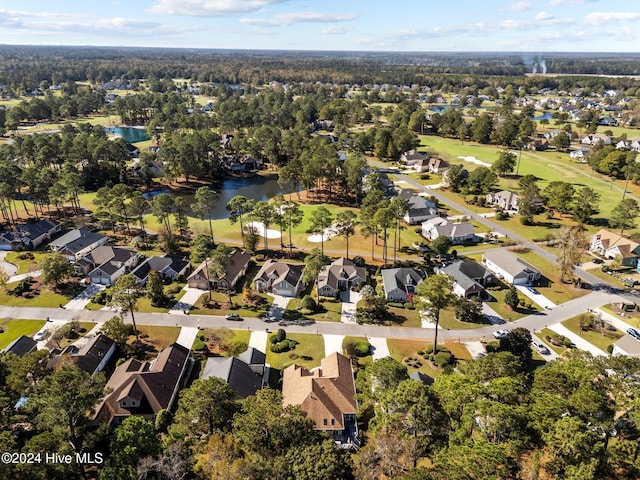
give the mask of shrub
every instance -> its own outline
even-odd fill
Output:
[[[278,343],[278,339],[276,334],[274,334],[269,337],[269,340],[271,344],[274,344]]]
[[[505,220],[509,218],[509,214],[503,211],[497,211],[495,215],[495,219],[500,221]]]
[[[284,329],[281,328],[277,330],[276,336],[277,342],[281,342],[286,339],[286,333]]]
[[[291,348],[291,344],[289,340],[285,339],[278,343],[280,351],[281,352],[286,352],[290,350]]]
[[[272,343],[270,347],[271,352],[278,353],[280,353],[281,352],[280,345],[279,343]]]
[[[364,267],[366,263],[364,258],[360,256],[355,256],[352,260],[355,266],[362,267]]]
[[[169,287],[167,287],[166,292],[166,293],[171,295],[176,294],[180,291],[180,287],[177,285],[173,285]]]
[[[205,344],[201,339],[197,338],[194,342],[192,348],[192,349],[197,351],[200,350],[204,350],[205,348]]]
[[[301,309],[305,309],[310,311],[314,311],[316,309],[317,305],[314,299],[309,295],[305,295],[301,300],[299,305]]]
[[[433,344],[428,344],[424,350],[426,354],[430,354],[433,353]],[[443,351],[447,351],[445,347],[442,345],[438,345],[438,352]]]
[[[433,362],[437,365],[443,367],[450,364],[452,361],[453,357],[451,353],[447,351],[439,351],[434,357]]]
[[[354,348],[355,355],[359,357],[363,357],[369,355],[370,351],[371,345],[368,341],[361,341],[355,343]]]
[[[414,304],[410,302],[407,302],[403,305],[405,309],[407,309],[411,310],[415,309],[415,308]]]
[[[613,344],[609,344],[606,349],[609,354],[612,354],[613,350]]]

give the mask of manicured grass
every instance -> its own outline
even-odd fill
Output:
[[[17,266],[18,268],[16,274],[24,274],[38,269],[37,265],[38,261],[46,254],[43,252],[34,251],[30,252],[18,252],[12,251],[7,253],[5,260]],[[27,253],[33,254],[34,259],[23,259],[17,258]]]
[[[287,333],[287,338],[299,342],[295,349],[288,352],[278,353],[271,352],[269,345],[267,347],[266,360],[272,368],[282,370],[293,363],[310,369],[319,366],[322,358],[324,358],[324,340],[322,335],[293,333]],[[302,356],[310,357],[312,360],[304,360]],[[292,356],[297,356],[297,358],[292,358]]]
[[[630,326],[640,330],[640,313],[636,311],[629,311],[625,312],[625,317],[621,317],[617,312],[620,310],[615,310],[609,306],[602,306],[598,308],[621,320]]]
[[[625,334],[617,330],[611,331],[604,329],[602,332],[589,330],[590,331],[581,331],[579,324],[579,316],[575,316],[561,323],[564,326],[587,341],[607,353],[607,347],[615,342]]]
[[[496,299],[491,301],[487,302],[488,306],[492,308],[500,317],[507,321],[516,320],[532,314],[540,310],[540,307],[527,297],[526,297],[518,291],[519,298],[525,298],[527,302],[531,303],[532,307],[531,309],[526,309],[519,307],[515,310],[511,309],[505,302],[505,297],[509,289],[509,287],[503,283],[499,283],[498,289],[492,287],[487,291]]]
[[[225,315],[229,313],[236,313],[243,317],[257,317],[262,313],[266,312],[269,307],[273,302],[273,297],[262,294],[258,295],[264,299],[264,303],[257,307],[253,308],[245,307],[242,299],[243,293],[237,293],[232,296],[232,301],[234,305],[240,306],[240,308],[233,309],[225,308],[205,308],[203,303],[209,300],[209,292],[203,294],[190,311],[191,314],[208,315]],[[212,301],[225,304],[229,301],[227,295],[214,291],[212,294]]]
[[[158,352],[174,343],[178,338],[180,331],[180,327],[166,326],[160,326],[138,325],[138,330],[140,339],[153,345]],[[135,336],[130,336],[127,343],[131,343],[135,340]]]
[[[76,342],[80,338],[84,337],[87,333],[93,329],[96,324],[95,322],[78,322],[79,326],[78,337],[73,339],[62,338],[59,342],[59,347],[64,348],[69,345]]]
[[[250,330],[234,330],[226,328],[217,328],[215,329],[204,329],[199,332],[198,336],[203,335],[208,339],[217,339],[219,345],[228,346],[235,342],[240,342],[248,345],[250,340],[251,332]],[[230,354],[226,348],[222,348],[217,352],[215,352],[216,355],[225,356],[229,356]]]
[[[469,323],[460,321],[455,318],[455,313],[453,307],[449,307],[441,310],[440,313],[439,327],[445,329],[455,330],[456,329],[471,329],[483,327],[488,325],[488,323]]]
[[[0,289],[0,305],[9,306],[32,307],[47,307],[56,308],[67,303],[71,298],[58,293],[56,293],[44,287],[39,294],[30,299],[25,298],[21,296],[17,297],[7,293],[4,289]],[[10,291],[17,286],[17,281],[16,283],[8,284],[7,287]]]
[[[428,340],[387,339],[387,343],[389,350],[390,356],[402,364],[403,359],[409,357],[419,358],[417,351],[425,349],[428,344]],[[435,378],[442,374],[442,370],[432,368],[426,361],[422,361],[422,365],[419,369],[408,367],[408,373],[410,374],[416,371],[416,370],[426,374],[433,378]]]
[[[8,319],[2,319],[0,322],[0,327],[2,327],[3,333],[0,333],[0,349],[3,349],[13,341],[23,335],[30,337],[42,328],[46,322],[45,320],[30,320]]]
[[[589,273],[601,279],[606,282],[611,283],[625,289],[630,287],[623,282],[622,278],[628,276],[628,273],[636,273],[631,270],[626,274],[622,274],[613,272],[611,274],[602,271],[600,267],[597,268],[589,269]]]
[[[531,251],[525,252],[513,252],[540,270],[544,276],[548,281],[547,285],[544,284],[544,279],[542,279],[540,286],[536,286],[540,293],[556,304],[560,304],[585,295],[590,291],[583,289],[577,288],[570,284],[560,282],[560,273],[557,265]]]
[[[557,333],[547,328],[543,328],[545,329],[541,329],[537,336],[552,350],[559,355],[563,355],[567,350],[567,348],[563,346],[556,346],[549,342],[545,340],[545,336],[552,336],[557,335]]]
[[[325,310],[316,313],[304,315],[305,318],[312,319],[317,322],[341,322],[341,312],[342,304],[341,302],[321,301],[317,308],[320,310]],[[299,313],[298,310],[301,299],[295,298],[289,301],[286,310],[290,311],[289,315],[295,316]]]
[[[345,336],[343,340],[342,349],[343,347],[343,354],[347,355],[345,346],[349,343],[368,342],[368,340],[366,337],[356,336]],[[361,357],[357,357],[358,365],[361,367],[365,367],[374,362],[370,351],[369,355]]]
[[[163,313],[168,311],[186,293],[183,289],[184,283],[174,283],[164,286],[164,290],[170,300],[167,303],[167,307],[156,307],[151,305],[150,300],[147,296],[143,296],[137,301],[138,311],[143,312]],[[174,294],[170,294],[168,290],[175,289],[175,286],[179,288],[178,292]]]

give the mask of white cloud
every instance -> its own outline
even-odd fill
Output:
[[[553,19],[553,16],[547,12],[541,11],[535,16],[535,20],[538,21],[545,21]]]
[[[240,15],[258,11],[267,6],[286,2],[290,0],[157,0],[147,11],[151,13],[170,15],[214,17],[218,16],[221,17]]]
[[[513,3],[506,9],[513,12],[520,12],[528,10],[532,7],[531,3],[527,1],[519,1],[521,2]]]
[[[329,26],[322,30],[321,33],[327,35],[337,35],[347,33],[348,30],[346,28],[337,26],[335,25],[329,25]]]
[[[347,22],[357,19],[357,15],[353,14],[335,15],[310,12],[291,12],[293,13],[277,14],[272,19],[254,18],[241,18],[240,22],[248,25],[267,26],[275,27],[276,26],[287,26],[298,23],[324,23]]]
[[[555,7],[568,3],[571,3],[582,4],[590,2],[593,3],[601,0],[550,0],[549,3],[550,6]]]
[[[640,19],[640,13],[634,12],[593,12],[585,15],[585,24],[593,26],[597,26],[609,24],[615,22],[623,22],[634,21]]]

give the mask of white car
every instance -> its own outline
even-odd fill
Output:
[[[533,344],[537,352],[542,355],[548,355],[550,354],[550,350],[544,345],[540,343],[536,343],[534,342]]]
[[[40,341],[44,340],[46,333],[47,335],[47,330],[43,330],[36,333],[33,338],[36,341]]]
[[[509,331],[501,329],[494,332],[493,331],[493,336],[497,339],[501,339],[506,337],[509,332]]]

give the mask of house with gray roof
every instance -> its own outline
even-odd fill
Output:
[[[624,355],[626,356],[640,358],[640,341],[628,334],[626,334],[616,341],[613,345],[612,355]]]
[[[304,265],[300,264],[291,264],[269,259],[263,265],[256,275],[253,282],[256,290],[263,292],[270,292],[274,294],[289,297],[297,297],[303,289],[302,276]]]
[[[115,351],[115,342],[110,338],[100,333],[86,340],[84,344],[79,347],[74,344],[68,346],[48,360],[47,367],[53,369],[63,365],[75,365],[80,369],[92,375],[103,370]]]
[[[407,211],[402,220],[411,225],[418,224],[423,222],[438,215],[438,211],[435,202],[425,197],[417,195],[408,190],[401,190],[400,195],[407,200]]]
[[[137,265],[141,255],[131,248],[108,245],[101,245],[90,252],[78,261],[74,263],[73,268],[77,273],[87,275],[93,283],[101,285],[112,285],[119,277],[128,272]]]
[[[517,213],[519,208],[519,195],[514,192],[506,190],[501,191],[487,194],[486,199],[487,204],[491,205],[494,207],[505,211]]]
[[[179,276],[185,276],[190,266],[188,259],[184,255],[166,254],[161,256],[155,256],[147,258],[136,267],[131,273],[135,276],[137,283],[146,284],[148,276],[151,271],[156,271],[162,281],[166,279],[173,281]]]
[[[6,346],[2,351],[4,353],[12,353],[16,355],[21,357],[37,349],[37,342],[33,338],[21,335]]]
[[[469,298],[475,296],[484,296],[485,292],[485,287],[495,281],[493,274],[487,270],[481,265],[474,261],[457,260],[450,264],[435,270],[439,273],[446,274],[452,277],[454,281],[453,293],[460,297]]]
[[[75,262],[79,260],[94,249],[106,243],[109,239],[107,236],[97,233],[92,232],[85,227],[81,227],[70,231],[53,241],[49,243],[49,248],[53,251],[66,255],[70,262]]]
[[[416,293],[417,285],[423,281],[422,274],[411,268],[403,267],[401,268],[385,269],[381,270],[383,288],[386,300],[395,301],[407,302],[409,297]]]
[[[337,296],[340,291],[347,290],[360,283],[366,281],[366,271],[364,267],[357,267],[352,261],[345,258],[341,258],[336,260],[329,265],[323,267],[318,275],[317,282],[318,295],[321,296],[333,297]]]
[[[44,219],[34,223],[19,225],[12,230],[0,233],[0,250],[12,250],[33,249],[38,247],[46,241],[51,239],[53,236],[61,231],[61,224],[54,220]]]
[[[482,264],[499,278],[504,280],[508,283],[515,285],[531,285],[540,279],[541,275],[540,271],[520,257],[506,249],[493,249],[485,252],[482,257]]]
[[[208,261],[204,261],[191,273],[187,279],[187,285],[191,288],[198,288],[204,290],[208,290],[209,286],[214,289],[220,288],[223,289],[229,289],[234,288],[240,278],[245,275],[251,261],[251,254],[238,249],[236,249],[231,252],[225,265],[224,264],[225,274],[219,280],[210,279],[208,267]]]
[[[262,352],[254,348],[250,348],[237,357],[212,357],[208,358],[203,371],[202,378],[217,377],[225,380],[234,391],[239,398],[245,398],[256,393],[260,389],[264,387],[266,383],[264,378],[265,370],[266,355]]]
[[[438,217],[423,222],[421,230],[424,237],[431,241],[433,241],[442,236],[450,238],[452,245],[457,245],[477,241],[474,228],[472,224],[468,222],[455,223]]]

